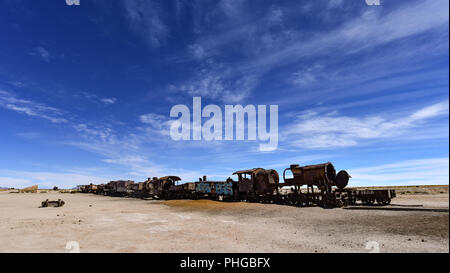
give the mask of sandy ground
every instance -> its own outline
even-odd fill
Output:
[[[0,195],[0,252],[70,252],[66,248],[73,244],[68,242],[77,241],[81,252],[366,252],[379,249],[380,252],[449,252],[449,194],[430,194],[400,195],[387,207],[365,207],[357,206],[345,208],[325,209],[316,207],[302,208],[267,204],[229,203],[200,200],[196,201],[182,200],[162,201],[107,197],[88,194],[65,194],[54,192],[27,194],[20,194],[3,191]],[[47,199],[56,200],[62,198],[67,204],[60,208],[39,208],[41,201]]]

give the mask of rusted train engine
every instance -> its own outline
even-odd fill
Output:
[[[284,170],[283,175],[284,182],[282,186],[291,188],[291,192],[286,195],[286,202],[295,205],[308,205],[313,203],[325,206],[347,205],[349,197],[347,193],[343,193],[342,190],[347,186],[350,177],[345,170],[340,171],[337,175],[334,166],[329,162],[321,164],[300,167],[298,164],[294,164]],[[306,191],[301,189],[306,185]],[[289,172],[291,177],[286,177]]]
[[[181,182],[181,178],[177,176],[164,176],[166,177],[156,178],[156,177],[146,183],[146,197],[150,197],[160,199],[171,199],[173,195],[172,190],[173,192],[173,188],[179,180]]]
[[[102,187],[101,186],[103,195],[118,196],[125,196],[141,198],[167,199],[170,197],[171,193],[170,189],[174,186],[176,182],[181,180],[181,178],[174,176],[164,176],[166,177],[156,178],[158,177],[148,178],[145,182],[136,182],[129,180],[125,180],[111,181],[107,184]]]
[[[165,199],[210,199],[224,201],[240,201],[282,204],[300,206],[318,205],[324,207],[335,207],[356,204],[358,201],[365,205],[372,205],[376,203],[380,205],[387,205],[395,195],[395,191],[378,189],[363,190],[346,188],[351,177],[344,169],[337,173],[331,162],[326,163],[306,166],[292,165],[284,170],[283,175],[284,183],[280,183],[280,178],[277,170],[259,168],[237,171],[232,174],[237,176],[237,182],[230,177],[225,181],[209,181],[205,175],[197,181],[180,184],[181,178],[177,176],[154,177],[142,182],[135,183],[129,180],[112,181],[105,185],[89,185],[81,187],[82,192],[87,192],[115,196],[125,196],[142,198]]]

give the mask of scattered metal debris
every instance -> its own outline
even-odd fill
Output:
[[[61,207],[66,203],[63,200],[59,199],[56,201],[49,201],[47,198],[47,200],[42,202],[41,205],[41,207]]]

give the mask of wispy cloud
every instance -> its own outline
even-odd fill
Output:
[[[156,164],[149,160],[150,154],[146,154],[147,149],[141,149],[149,142],[158,143],[160,137],[168,133],[169,119],[163,116],[151,113],[140,116],[140,120],[145,126],[138,127],[135,131],[122,133],[120,135],[107,124],[100,124],[83,123],[80,119],[76,120],[72,118],[66,119],[62,111],[56,108],[48,106],[29,100],[25,100],[17,97],[11,93],[0,90],[0,106],[26,115],[46,119],[54,123],[66,123],[66,129],[72,129],[77,133],[72,135],[72,140],[61,141],[61,144],[75,146],[84,150],[95,153],[104,157],[103,162],[115,165],[119,165],[125,167],[127,171],[123,176],[132,176],[141,179],[151,174],[155,176],[162,176],[170,170],[164,166]],[[26,180],[24,183],[28,181],[37,181],[43,185],[50,186],[51,181],[57,181],[52,177],[60,177],[56,174],[48,173],[32,173],[35,174],[42,174],[44,178],[40,179],[35,177],[33,180]],[[87,176],[72,173],[64,180],[70,182],[76,181],[85,183],[88,182]],[[25,133],[21,133],[20,136],[28,138],[34,138],[37,134]],[[25,171],[21,175],[28,175]]]
[[[323,66],[319,64],[314,64],[316,65],[309,66],[301,69],[296,72],[294,72],[291,78],[291,82],[295,85],[303,86],[315,83],[323,80],[324,73],[322,73]]]
[[[62,111],[56,108],[52,107],[39,103],[34,102],[30,100],[21,99],[16,97],[15,95],[11,93],[6,91],[0,90],[0,107],[20,113],[28,116],[37,117],[49,120],[53,123],[65,123],[69,121],[62,116]]]
[[[363,168],[350,169],[349,172],[352,176],[351,181],[352,186],[368,186],[401,185],[444,185],[449,183],[449,158],[431,158],[427,159],[411,160],[388,164]]]
[[[130,27],[139,35],[148,42],[149,45],[153,47],[157,47],[161,45],[168,36],[169,34],[169,29],[163,21],[161,17],[162,12],[159,7],[154,1],[138,0],[121,0],[124,6],[126,11],[126,17],[128,21]]]
[[[170,117],[152,113],[142,114],[139,118],[144,125],[145,126],[139,126],[138,129],[139,131],[144,133],[145,136],[153,135],[158,137],[161,136],[168,140],[168,138],[170,131],[170,126],[173,121],[168,118]],[[158,138],[156,139],[163,140]],[[152,139],[156,140],[155,138]]]
[[[155,163],[161,161],[159,149],[153,149],[154,146],[158,147],[170,140],[168,136],[170,121],[168,117],[152,113],[143,114],[139,118],[141,125],[130,131],[119,132],[107,124],[97,124],[90,122],[83,122],[79,119],[71,118],[65,118],[62,111],[42,104],[19,98],[6,91],[0,91],[0,106],[17,111],[17,108],[11,108],[10,105],[23,105],[27,107],[26,114],[50,120],[52,122],[59,122],[64,119],[66,131],[73,130],[69,140],[61,140],[59,144],[74,146],[86,151],[94,153],[103,157],[102,162],[110,164],[114,174],[118,169],[123,171],[119,177],[140,180],[152,176],[162,176],[170,174],[183,174],[183,179],[193,180],[202,175],[199,171],[193,171],[179,167],[175,168],[170,165]],[[57,173],[49,172],[23,172],[6,170],[2,172],[3,178],[2,186],[16,185],[25,186],[32,184],[38,184],[46,187],[84,184],[93,181],[100,183],[106,182],[110,178],[76,172]],[[19,133],[22,138],[36,139],[38,135],[34,133]],[[189,143],[177,143],[173,146],[186,148]],[[58,115],[58,118],[49,115],[51,114]],[[63,180],[58,183],[58,179]],[[69,115],[71,113],[63,113]]]
[[[24,75],[0,65],[0,76],[5,76],[5,87],[0,83],[0,102],[0,109],[9,118],[20,112],[25,118],[32,117],[59,124],[57,134],[51,136],[57,143],[78,147],[103,166],[117,178],[144,179],[149,176],[177,174],[187,179],[216,174],[219,165],[223,180],[236,168],[261,166],[283,168],[292,163],[308,164],[334,159],[347,152],[390,148],[401,142],[402,149],[446,146],[448,137],[448,57],[448,0],[418,0],[387,3],[379,7],[370,7],[361,2],[336,0],[298,1],[278,1],[267,4],[241,0],[202,1],[122,0],[117,2],[94,1],[103,8],[94,23],[108,29],[107,36],[94,41],[97,46],[107,46],[110,41],[119,41],[107,51],[95,51],[100,55],[97,61],[107,60],[109,68],[87,59],[90,52],[76,43],[67,47],[67,52],[78,52],[76,61],[64,60],[70,71],[79,71],[76,78],[61,74],[64,70],[52,65],[53,71],[42,71],[42,77]],[[206,103],[225,104],[280,104],[280,148],[270,153],[261,153],[256,142],[246,141],[242,142],[172,141],[169,135],[170,118],[165,114],[172,104],[193,100],[191,96],[203,96]],[[30,48],[24,53],[44,62],[62,61],[50,40],[42,47]],[[49,133],[45,128],[22,128],[14,132],[19,141],[42,142]],[[35,173],[19,175],[2,174],[5,180],[32,183]],[[423,154],[417,151],[398,155],[398,159],[420,158]],[[68,171],[62,173],[82,175],[85,184],[94,172]],[[72,87],[91,90],[93,80],[99,93],[74,91]],[[152,105],[140,100],[141,93],[151,93]],[[82,34],[97,39],[97,30],[84,29]],[[121,92],[123,85],[133,87],[133,97]],[[366,154],[375,162],[385,162],[379,154]],[[445,152],[429,151],[429,157],[446,157]],[[357,175],[375,174],[370,170],[354,169]],[[117,67],[127,67],[123,78],[116,75]],[[304,109],[313,109],[293,118],[287,112],[296,114]],[[9,48],[11,52],[23,55],[22,49]],[[343,166],[357,159],[347,156]],[[26,67],[26,62],[15,67]],[[82,78],[83,82],[72,82]]]
[[[325,86],[325,90],[329,92],[337,86],[352,85],[372,79],[390,75],[412,68],[399,67],[403,60],[413,60],[423,52],[428,56],[439,50],[444,50],[442,40],[438,46],[435,42],[421,44],[403,43],[392,50],[399,51],[388,54],[383,50],[379,53],[375,49],[421,34],[430,32],[436,35],[448,33],[448,13],[444,7],[448,5],[448,1],[418,1],[398,6],[393,9],[369,8],[355,16],[347,18],[334,27],[307,33],[302,27],[285,25],[284,10],[293,8],[272,6],[265,11],[265,15],[258,18],[237,16],[247,8],[239,2],[233,3],[223,0],[220,5],[227,17],[221,20],[221,24],[208,25],[193,45],[189,45],[187,51],[198,63],[195,72],[184,83],[176,85],[177,89],[189,95],[199,95],[225,101],[238,102],[250,96],[252,92],[264,78],[276,69],[303,64],[296,72],[288,76],[284,74],[279,76],[289,79],[295,85],[307,88],[314,84]],[[365,52],[369,54],[359,60],[355,59],[351,65],[341,65],[344,60]],[[342,1],[324,1],[330,10],[347,5]],[[387,69],[385,59],[387,55],[391,58],[392,65]],[[237,55],[238,59],[228,60],[227,54]],[[279,24],[279,28],[273,28],[274,23]],[[331,54],[335,57],[332,59],[325,57]],[[325,62],[315,62],[321,59]],[[319,6],[325,3],[319,2]],[[236,12],[235,7],[239,7]]]
[[[268,17],[267,15],[266,19],[270,25],[277,25],[282,23],[284,14],[282,10],[278,7],[273,7],[269,12]]]
[[[163,176],[166,169],[162,166],[150,161],[146,157],[138,155],[124,155],[119,157],[104,159],[103,162],[104,162],[116,165],[120,165],[125,167],[129,170],[125,175],[136,177],[140,177],[142,180],[148,177],[159,176]]]
[[[362,143],[366,140],[387,139],[404,135],[412,129],[419,127],[425,120],[444,115],[448,115],[449,105],[449,101],[444,101],[418,110],[408,116],[391,119],[378,115],[363,117],[358,117],[340,116],[336,113],[317,113],[312,111],[308,111],[299,116],[296,123],[283,130],[283,140],[297,139],[291,144],[301,147],[310,149],[333,148],[355,146]],[[446,137],[444,136],[429,135],[429,138]]]
[[[435,28],[448,29],[449,16],[447,12],[449,1],[441,0],[435,1],[419,1],[406,5],[402,6],[387,13],[381,12],[383,10],[370,9],[358,17],[333,30],[326,32],[321,32],[309,37],[309,39],[301,39],[296,42],[290,43],[285,46],[280,48],[272,53],[261,56],[249,64],[245,69],[255,69],[263,67],[267,69],[296,62],[300,59],[313,56],[318,56],[332,52],[336,55],[347,55],[354,54],[359,51],[366,50],[372,48],[403,38],[416,35]]]
[[[262,75],[261,70],[266,71],[265,69],[256,69],[252,71],[241,69],[244,65],[265,54],[264,50],[273,50],[275,46],[283,43],[286,37],[290,36],[289,31],[283,31],[275,37],[271,32],[270,28],[282,24],[283,20],[283,10],[275,5],[271,7],[258,19],[248,16],[249,4],[245,1],[219,1],[216,6],[210,7],[217,14],[217,18],[209,18],[203,11],[204,5],[192,5],[193,13],[202,13],[202,26],[199,31],[200,35],[187,48],[188,59],[195,62],[194,71],[186,80],[179,84],[175,84],[175,89],[189,96],[194,95],[230,103],[240,102],[247,98],[258,85]],[[228,53],[234,54],[238,51],[239,62],[231,61],[226,57]],[[217,22],[220,17],[220,23]]]
[[[48,50],[42,47],[36,47],[28,54],[35,57],[36,57],[46,62],[50,62],[50,61],[52,58],[52,56]]]
[[[249,75],[245,76],[243,75],[236,77],[228,77],[226,69],[222,70],[214,68],[208,68],[203,70],[202,70],[195,76],[187,82],[177,87],[180,91],[184,92],[190,96],[200,96],[228,103],[237,103],[248,97],[251,92],[258,83],[256,75]]]
[[[155,127],[156,128],[163,128],[165,124],[168,120],[168,117],[166,116],[161,115],[152,113],[148,113],[140,116],[140,121],[143,123],[151,125]]]
[[[22,133],[18,133],[17,136],[27,139],[30,139],[31,140],[39,138],[41,135],[40,133],[36,132],[26,132]]]
[[[103,127],[93,127],[83,123],[76,123],[72,125],[72,127],[79,132],[82,137],[88,138],[99,139],[104,142],[113,143],[115,142],[115,135],[113,134],[113,130],[107,127],[101,126]]]
[[[11,81],[7,83],[13,86],[18,88],[22,88],[26,86],[26,84],[20,81]]]
[[[116,103],[117,102],[117,98],[113,97],[101,97],[94,93],[90,92],[78,92],[80,93],[76,93],[75,96],[77,98],[81,98],[87,100],[92,103],[107,105],[111,105]]]
[[[28,186],[37,185],[41,188],[52,188],[55,186],[62,188],[72,188],[78,185],[82,185],[92,183],[100,184],[105,182],[111,180],[111,177],[77,173],[69,172],[44,172],[22,171],[18,171],[2,169],[0,171],[3,175],[0,178],[0,187],[6,187],[23,188]]]
[[[330,0],[328,6],[328,8],[332,8],[331,9],[342,6],[343,2],[343,0]]]
[[[115,98],[103,98],[102,97],[101,102],[107,105],[114,104],[116,103],[117,99]]]
[[[442,101],[444,102],[437,103],[421,109],[417,111],[410,116],[410,120],[414,121],[431,118],[436,116],[448,114],[449,110],[449,101]]]

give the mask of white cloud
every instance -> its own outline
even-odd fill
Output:
[[[117,102],[117,98],[113,97],[108,98],[106,97],[101,97],[96,94],[89,92],[80,92],[73,95],[77,98],[80,98],[85,99],[92,103],[100,104],[109,105],[115,104]]]
[[[116,103],[117,99],[115,98],[103,98],[102,97],[101,102],[107,105],[114,104]]]
[[[40,58],[42,60],[46,62],[50,62],[50,61],[52,57],[49,51],[46,49],[42,47],[35,47],[32,52],[29,53],[29,55]]]
[[[1,172],[3,176],[0,179],[0,187],[7,187],[22,188],[34,185],[37,185],[41,188],[52,188],[57,185],[60,188],[72,188],[78,185],[93,183],[97,184],[104,183],[112,179],[108,177],[100,177],[95,175],[91,175],[68,172],[43,172],[21,171],[7,170],[3,169]]]
[[[266,15],[257,20],[241,20],[225,21],[220,24],[228,26],[226,31],[214,32],[210,35],[202,35],[195,43],[195,47],[189,47],[190,55],[203,60],[202,67],[192,78],[181,85],[179,89],[189,94],[207,96],[214,99],[221,98],[220,94],[228,93],[226,99],[236,96],[236,102],[249,96],[264,74],[278,67],[306,62],[312,58],[318,58],[332,54],[340,61],[349,55],[376,48],[401,39],[437,29],[441,31],[448,29],[448,1],[436,0],[438,1],[420,1],[399,6],[392,10],[372,8],[328,31],[319,31],[312,34],[305,32],[303,27],[289,28],[283,27],[274,33],[269,26],[275,21],[279,21],[283,19],[285,8],[272,7]],[[372,70],[378,70],[377,76],[393,76],[386,71],[386,64],[381,60],[377,68],[364,73],[360,73],[371,68],[370,63],[365,67],[361,67],[361,63],[356,63],[356,68],[351,71],[340,69],[344,75],[325,69],[330,63],[325,63],[322,71],[303,69],[298,71],[291,77],[291,81],[297,85],[315,84],[325,82],[333,82],[332,86],[352,82],[360,82],[370,77]],[[228,52],[228,48],[235,49],[239,47],[240,61],[228,63],[224,52]],[[221,3],[226,9],[228,14],[232,14],[232,7],[239,6],[239,2],[232,5],[227,0]],[[344,5],[343,1],[329,1],[329,8],[338,7]],[[418,45],[413,45],[414,52],[413,57],[421,56],[417,51]],[[423,50],[427,55],[430,49],[436,45],[428,44],[427,48]],[[253,83],[240,85],[234,83],[239,79],[244,83]],[[401,49],[407,52],[412,48],[406,46]],[[397,59],[392,63],[397,64],[403,63]],[[411,60],[411,56],[407,56],[407,60]],[[392,56],[398,55],[393,51]]]
[[[407,116],[393,119],[388,119],[378,115],[363,117],[359,117],[339,116],[334,113],[330,114],[316,113],[309,111],[307,113],[299,115],[299,120],[293,125],[289,125],[283,132],[283,139],[298,139],[291,144],[310,149],[333,148],[355,146],[366,140],[380,139],[398,137],[410,132],[410,129],[418,127],[427,119],[444,115],[448,115],[448,101],[444,101],[439,103],[420,109]]]
[[[106,143],[111,143],[111,144],[115,143],[116,136],[114,134],[112,129],[107,127],[103,127],[101,128],[97,127],[93,127],[83,123],[79,123],[77,124],[73,124],[72,127],[79,132],[82,137],[94,139],[98,139]]]
[[[247,98],[258,84],[261,77],[261,69],[249,70],[236,72],[247,62],[266,54],[263,49],[272,51],[275,46],[283,43],[290,34],[288,30],[281,30],[276,36],[270,32],[269,27],[282,25],[284,16],[283,10],[279,7],[273,6],[259,19],[248,19],[249,8],[246,1],[235,1],[221,0],[218,6],[219,10],[225,14],[225,18],[211,18],[212,27],[204,28],[205,32],[196,39],[194,43],[188,46],[187,51],[191,60],[198,61],[198,70],[176,88],[187,95],[201,96],[222,101],[226,103],[237,103]],[[238,63],[227,60],[227,52],[231,49],[234,55],[237,47],[241,59]],[[216,6],[213,10],[218,11]]]
[[[149,161],[140,156],[124,156],[124,157],[117,159],[107,159],[103,160],[104,162],[118,164],[127,165],[142,164],[147,164],[148,162]]]
[[[403,161],[395,163],[369,167],[363,168],[357,168],[348,170],[352,177],[350,181],[352,186],[380,186],[389,185],[393,186],[398,185],[446,185],[449,181],[449,158],[432,158],[430,159],[424,159]]]
[[[329,32],[321,32],[303,39],[297,39],[297,41],[281,45],[278,50],[272,50],[266,54],[259,55],[240,69],[249,70],[260,69],[264,68],[269,71],[275,67],[294,63],[299,61],[299,59],[314,56],[318,56],[331,53],[342,56],[351,54],[382,45],[396,40],[415,35],[440,27],[448,32],[448,23],[449,19],[448,8],[448,1],[444,0],[431,0],[429,1],[419,1],[415,3],[402,6],[388,13],[383,13],[381,9],[370,9],[358,17]]]
[[[283,11],[278,7],[272,7],[270,10],[268,17],[267,15],[267,20],[269,24],[278,25],[276,24],[281,24],[283,21]]]
[[[200,71],[196,76],[186,83],[180,86],[179,85],[179,90],[193,96],[200,96],[213,99],[217,99],[230,104],[239,102],[248,97],[248,96],[258,83],[256,75],[250,75],[246,76],[242,75],[230,78],[226,70],[219,70],[212,68],[212,70],[205,69]]]
[[[162,20],[161,16],[162,12],[153,2],[145,0],[123,0],[122,2],[126,10],[126,16],[128,20],[130,26],[135,32],[143,37],[147,41],[150,46],[155,47],[159,47],[168,36],[169,30]]]
[[[103,162],[123,166],[127,168],[129,173],[125,173],[129,176],[138,177],[141,177],[137,179],[144,179],[148,177],[160,176],[164,176],[166,170],[164,167],[149,161],[146,157],[140,155],[132,154],[127,154],[129,155],[124,155],[117,157],[105,159],[104,158]]]
[[[49,120],[53,123],[65,123],[69,121],[62,117],[62,113],[59,109],[52,107],[47,106],[43,104],[38,103],[28,100],[18,98],[13,94],[6,91],[0,90],[0,107],[33,117],[37,117]]]
[[[32,139],[36,139],[40,137],[41,135],[40,133],[36,132],[29,132],[25,133],[18,133],[17,136],[32,140]]]
[[[329,0],[328,4],[328,8],[332,9],[335,8],[339,7],[343,5],[343,0]]]
[[[161,115],[152,113],[148,113],[140,116],[140,121],[146,125],[145,127],[140,127],[139,129],[144,132],[146,136],[155,135],[168,136],[170,133],[170,128],[171,124],[173,121],[166,116]]]
[[[424,119],[431,118],[436,116],[445,114],[449,112],[449,101],[443,101],[445,102],[438,103],[424,108],[417,111],[413,114],[412,113],[411,118],[414,120],[419,120]]]
[[[241,14],[243,9],[243,5],[245,4],[245,0],[220,0],[219,4],[223,12],[228,16],[234,18],[240,14]]]
[[[292,83],[296,85],[304,85],[314,83],[318,81],[318,76],[319,78],[322,74],[318,72],[324,68],[320,65],[316,64],[316,65],[311,66],[300,70],[294,73],[292,77],[291,78]]]
[[[33,184],[33,181],[30,179],[17,178],[9,177],[0,177],[0,187],[9,188],[21,188],[34,185]]]
[[[165,126],[168,120],[169,119],[165,116],[157,114],[152,113],[148,113],[140,116],[140,121],[143,123],[151,125],[156,128],[161,129]]]
[[[77,141],[66,141],[61,144],[74,146],[100,155],[104,157],[102,161],[109,164],[113,164],[116,170],[118,165],[124,167],[124,171],[121,176],[137,180],[144,179],[151,175],[156,176],[163,175],[165,168],[157,164],[153,163],[150,159],[153,153],[152,148],[148,149],[147,143],[160,143],[160,136],[164,134],[168,122],[168,118],[160,115],[150,113],[140,116],[140,120],[147,126],[143,127],[138,127],[132,132],[126,133],[122,135],[117,135],[115,131],[107,126],[95,127],[82,123],[72,125],[79,133],[82,139]]]
[[[203,59],[208,56],[208,55],[203,46],[199,44],[192,44],[194,45],[190,45],[188,48],[191,53],[192,56],[196,59]]]
[[[9,84],[16,87],[21,88],[26,86],[26,84],[20,81],[11,81],[7,83]]]
[[[147,126],[143,127],[137,127],[135,131],[125,133],[120,138],[106,123],[100,126],[66,119],[67,127],[76,130],[77,134],[71,134],[77,141],[65,141],[60,143],[73,146],[104,156],[103,162],[115,165],[110,171],[116,172],[119,166],[123,167],[120,178],[134,179],[139,181],[150,176],[163,176],[169,174],[182,174],[185,179],[199,176],[199,173],[156,164],[151,161],[152,156],[159,154],[152,149],[153,145],[160,145],[167,137],[160,139],[164,134],[168,134],[170,121],[168,117],[151,113],[140,116],[140,120]],[[103,183],[120,177],[100,176],[91,172],[68,171],[59,173],[51,172],[36,172],[1,170],[0,186],[17,187],[24,187],[35,184],[45,187],[52,187],[56,185],[62,187],[72,187],[79,184],[94,183]],[[47,119],[57,123],[56,117],[49,115],[63,115],[61,111],[56,108],[21,99],[8,92],[0,90],[0,106],[9,109],[7,105],[15,105],[14,110],[29,115]],[[31,133],[20,133],[20,137],[33,138],[39,136]],[[20,105],[25,105],[24,109],[19,109]],[[150,147],[145,144],[151,143]]]

